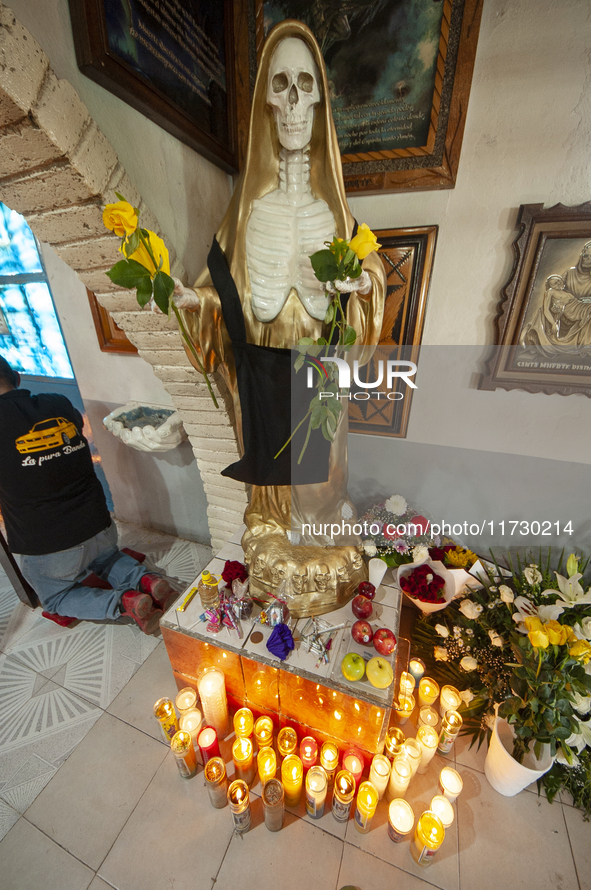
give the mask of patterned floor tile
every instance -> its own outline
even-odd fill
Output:
[[[16,822],[18,821],[19,815],[17,811],[7,804],[0,800],[0,840],[4,837]]]
[[[40,616],[40,611],[31,608],[20,601],[3,572],[0,576],[0,652],[4,652],[24,634],[31,629]]]
[[[177,539],[170,548],[153,550],[147,550],[147,558],[146,563],[163,572],[169,577],[189,584],[211,560],[212,552],[210,548],[195,543]]]

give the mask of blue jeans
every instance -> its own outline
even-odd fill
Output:
[[[130,556],[121,552],[117,545],[117,528],[112,522],[109,527],[95,536],[72,548],[54,553],[39,555],[20,555],[22,573],[36,591],[45,610],[57,614],[74,618],[95,620],[108,619],[117,620],[120,616],[120,604],[123,593],[131,589],[137,589],[141,578],[148,570]],[[112,590],[87,587],[79,583],[92,571],[111,584]]]

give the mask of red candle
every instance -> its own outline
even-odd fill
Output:
[[[303,738],[300,745],[300,755],[303,765],[306,770],[314,766],[316,763],[318,755],[318,745],[316,741],[313,737],[308,736]]]
[[[343,755],[342,764],[343,769],[347,770],[352,773],[357,787],[362,775],[364,767],[364,761],[363,756],[360,750],[353,746],[346,750]]]
[[[198,738],[198,745],[201,753],[203,764],[213,757],[220,757],[220,752],[216,730],[211,726],[206,726],[200,731]]]

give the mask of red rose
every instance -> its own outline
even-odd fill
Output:
[[[423,535],[427,533],[429,528],[429,521],[423,515],[418,515],[413,517],[409,520],[409,524],[411,527],[414,526],[414,534],[416,534],[418,529],[420,529],[420,534]]]
[[[233,561],[227,560],[225,563],[224,569],[222,573],[222,577],[225,582],[227,587],[231,589],[233,579],[237,579],[241,582],[244,582],[248,576],[248,572],[244,564],[238,561]]]
[[[408,595],[424,602],[435,603],[440,603],[444,600],[443,590],[445,583],[444,579],[440,576],[434,573],[430,566],[423,564],[415,569],[407,575],[404,575],[400,580],[400,586]],[[430,576],[431,580],[427,580]]]

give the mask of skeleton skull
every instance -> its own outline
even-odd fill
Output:
[[[267,93],[267,103],[273,107],[280,145],[289,150],[302,150],[311,141],[314,107],[320,100],[319,76],[312,54],[304,42],[298,38],[287,38],[278,44],[270,63]]]

